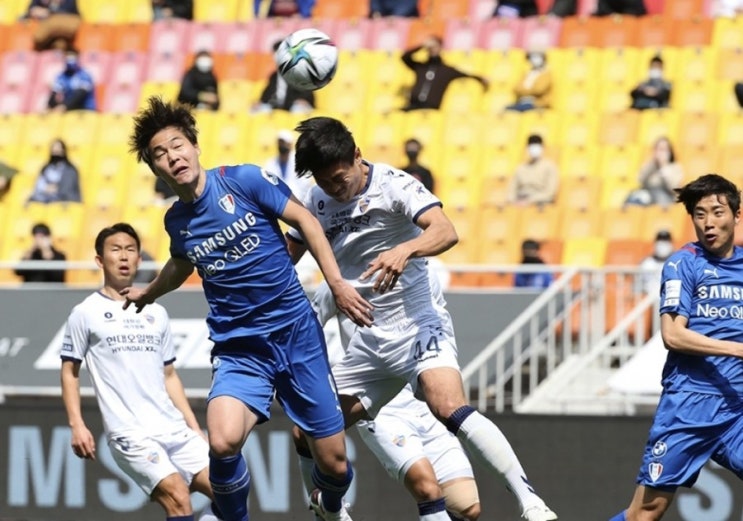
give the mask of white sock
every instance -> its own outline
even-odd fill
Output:
[[[303,485],[307,494],[305,500],[309,505],[308,498],[312,491],[316,488],[312,480],[312,473],[315,462],[313,458],[297,454],[297,458]],[[320,516],[313,516],[316,521],[321,521]]]
[[[509,488],[521,505],[522,511],[536,505],[544,505],[543,501],[528,483],[525,472],[507,439],[496,425],[481,414],[476,411],[468,416],[461,425],[457,432],[457,436],[471,454],[490,470],[500,474],[505,480]]]

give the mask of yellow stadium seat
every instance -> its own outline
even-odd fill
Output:
[[[248,143],[251,135],[251,118],[256,117],[244,112],[219,112],[214,114],[214,120],[212,126],[211,132],[208,136],[204,133],[204,141],[219,147],[238,147]],[[275,142],[275,133],[271,137]]]
[[[451,49],[442,51],[442,56],[445,62],[450,63],[456,63],[459,69],[468,73],[481,75],[487,77],[490,72],[486,67],[486,61],[487,51],[480,49],[455,50]]]
[[[18,149],[18,148],[22,142],[22,132],[24,124],[25,115],[19,114],[2,114],[0,117],[0,145],[4,150],[9,149]]]
[[[562,113],[559,119],[558,140],[556,144],[562,148],[567,147],[588,147],[593,148],[597,141],[596,137],[597,135],[599,119],[598,114],[594,111],[579,114],[571,113],[572,112]]]
[[[704,82],[679,82],[678,87],[674,88],[672,96],[672,103],[674,110],[685,112],[698,112],[715,111],[719,102],[717,98],[717,81],[710,79]]]
[[[478,212],[480,236],[483,242],[512,241],[519,242],[515,232],[520,229],[521,219],[521,209],[513,205],[502,205],[485,207]]]
[[[726,18],[722,17],[715,19],[712,40],[712,45],[719,49],[726,49],[743,48],[743,19],[739,16],[735,18]]]
[[[718,153],[717,172],[718,173],[735,181],[739,186],[743,180],[743,146],[739,144],[732,144],[720,148]]]
[[[447,209],[467,209],[473,211],[477,211],[480,206],[480,197],[481,193],[477,184],[465,179],[444,178],[444,182],[437,183],[436,192]]]
[[[141,107],[145,106],[148,99],[152,96],[161,96],[166,101],[175,101],[178,95],[180,88],[180,82],[172,81],[159,82],[151,81],[145,81],[141,87],[139,101],[139,106]]]
[[[559,236],[565,239],[599,236],[600,228],[600,218],[599,220],[600,209],[594,206],[590,207],[577,207],[573,206],[564,208],[561,217],[561,221],[559,231]]]
[[[61,122],[62,118],[61,113],[49,113],[45,114],[26,114],[23,119],[22,138],[22,142],[24,146],[37,146],[48,150],[53,140],[62,137],[61,132]]]
[[[620,85],[628,91],[634,87],[635,74],[638,68],[640,53],[639,49],[632,47],[614,47],[599,50],[598,78],[601,78],[601,83],[606,82]],[[591,83],[597,83],[593,77]]]
[[[597,103],[597,109],[599,113],[614,113],[626,111],[631,103],[631,99],[630,95],[631,89],[626,88],[623,84],[608,83],[602,82],[598,88]]]
[[[673,81],[674,79],[674,88],[686,82],[705,82],[715,77],[718,55],[718,48],[711,46],[691,46],[687,47],[681,47],[679,51],[679,62],[683,63],[683,67],[679,67],[676,77],[669,77]],[[676,93],[674,89],[673,97],[675,103]]]
[[[605,264],[607,241],[605,238],[597,237],[585,237],[581,238],[565,238],[562,260],[562,264],[570,266],[593,267],[601,267]]]
[[[25,0],[5,0],[0,3],[0,25],[13,25],[27,10],[29,2]]]
[[[743,70],[743,48],[737,47],[735,48],[727,48],[719,50],[719,54],[715,77],[719,80],[737,81],[741,81],[741,70]]]
[[[70,111],[63,114],[61,124],[60,134],[63,138],[68,147],[82,146],[86,146],[91,149],[97,146],[98,136],[103,132],[99,132],[99,128],[100,114],[93,111]]]
[[[459,208],[447,210],[447,215],[452,222],[460,239],[459,243],[445,253],[441,257],[446,264],[466,264],[475,263],[477,259],[477,252],[479,245],[479,235],[478,237],[479,223],[477,217],[477,212],[466,208]]]
[[[683,168],[684,174],[684,183],[692,181],[702,175],[715,172],[717,169],[717,148],[716,144],[709,144],[711,145],[699,147],[691,147],[678,151],[680,152],[678,160]]]
[[[80,239],[80,233],[83,223],[85,207],[83,203],[56,203],[48,205],[47,214],[47,218],[48,222],[52,228],[55,245],[62,251],[66,253],[69,260],[79,260],[75,257]]]
[[[593,207],[600,196],[603,180],[602,176],[580,177],[571,176],[560,179],[560,185],[558,197],[558,204],[564,209],[585,209]]]
[[[482,144],[488,149],[506,149],[512,146],[517,146],[521,152],[524,150],[523,142],[517,143],[518,137],[523,135],[522,124],[524,120],[519,113],[511,111],[507,111],[487,116],[488,125],[482,125],[482,134],[480,137]]]
[[[485,51],[483,62],[483,74],[488,80],[490,84],[490,90],[506,90],[510,93],[515,85],[526,71],[528,64],[525,59],[523,51],[517,49],[501,50],[494,49]]]
[[[586,146],[569,146],[560,148],[559,171],[561,178],[570,177],[579,177],[598,176],[602,175],[598,165],[599,153],[596,146],[589,144]]]
[[[659,137],[668,137],[672,143],[676,143],[677,132],[679,121],[679,115],[678,111],[669,109],[661,109],[657,110],[645,110],[640,112],[640,126],[638,144],[645,146],[651,146]]]
[[[30,175],[28,183],[29,188],[33,187],[38,175],[43,167],[49,160],[50,153],[49,146],[23,145],[19,150],[15,165],[21,173]],[[16,180],[20,186],[24,183],[16,176],[13,180],[13,184],[11,190],[15,189]],[[26,199],[30,195],[30,191],[25,196]]]
[[[558,142],[557,136],[558,136],[560,120],[558,111],[554,110],[532,110],[522,114],[521,136],[516,138],[517,143],[525,144],[529,135],[536,134],[540,135],[543,139],[547,148]]]
[[[496,173],[488,172],[491,175],[487,176],[483,175],[481,182],[481,203],[484,208],[503,206],[506,202],[511,178],[511,171],[506,175],[505,170],[510,169],[512,165],[508,164],[500,168],[504,171],[503,175],[497,175]],[[493,158],[503,158],[502,154],[494,153]]]
[[[542,206],[534,205],[520,208],[521,218],[518,235],[522,239],[530,239],[541,241],[561,238],[559,233],[560,217],[562,212],[562,208],[556,204]]]
[[[723,113],[720,119],[720,128],[717,142],[720,146],[733,145],[743,145],[743,111],[734,111],[736,112]]]
[[[416,111],[403,112],[401,116],[401,133],[404,139],[415,137],[426,146],[433,148],[444,148],[449,146],[447,137],[451,130],[444,127],[444,115],[441,111],[433,110],[414,110]],[[402,141],[399,146],[402,147]]]
[[[638,187],[638,183],[636,179],[637,172],[635,172],[633,178],[625,177],[609,177],[604,180],[600,197],[600,207],[604,209],[621,208],[630,192]]]
[[[599,127],[599,143],[603,145],[622,146],[626,146],[632,144],[636,141],[639,127],[639,111],[631,110],[624,111],[615,113],[604,113],[601,117]]]
[[[642,227],[646,225],[643,219],[643,208],[635,205],[624,207],[611,207],[602,209],[601,214],[601,230],[598,235],[605,238],[610,241],[618,240],[637,239],[642,233]]]
[[[237,112],[248,112],[251,106],[259,97],[260,93],[256,88],[263,86],[256,83],[245,80],[224,80],[219,82],[220,112],[234,113]]]
[[[680,151],[688,147],[696,147],[703,146],[716,142],[719,116],[715,113],[709,112],[700,112],[698,113],[686,113],[682,114],[679,124],[677,141],[673,143]]]
[[[514,237],[509,237],[502,239],[492,240],[484,239],[479,242],[479,247],[477,255],[477,263],[487,265],[509,265],[519,263],[521,259],[521,251],[520,242]]]
[[[123,24],[129,21],[129,9],[128,0],[115,0],[106,2],[102,2],[98,0],[77,0],[79,10],[83,19],[89,23]]]
[[[402,144],[407,137],[403,133],[403,126],[402,113],[377,114],[370,114],[370,116],[365,122],[365,126],[363,130],[365,137],[365,146],[364,153],[367,157],[374,158],[375,161],[380,161],[387,162],[391,164],[400,164],[403,159],[402,154]]]
[[[734,92],[734,86],[736,82],[732,80],[725,81],[718,81],[716,89],[717,91],[717,105],[715,111],[724,116],[730,113],[738,113],[741,109]]]
[[[642,234],[639,238],[643,240],[651,241],[655,239],[657,232],[663,230],[669,230],[675,244],[683,244],[691,240],[696,240],[693,234],[690,218],[682,204],[675,204],[668,207],[664,207],[656,205],[650,206],[644,208],[644,222],[646,225],[641,228]]]
[[[138,24],[143,23],[149,23],[153,21],[153,12],[151,0],[126,0],[128,4],[128,12],[127,21],[130,23],[134,23]]]
[[[49,222],[47,216],[48,204],[40,203],[30,203],[26,205],[13,205],[8,208],[8,219],[3,223],[3,239],[0,243],[0,258],[10,260],[19,260],[32,244],[32,238],[31,231],[33,226],[38,223],[44,223],[50,226],[52,236],[56,235],[54,223]]]
[[[237,21],[238,8],[239,0],[220,0],[218,3],[211,0],[195,0],[194,5],[194,21],[201,22],[228,22]]]
[[[592,81],[584,84],[558,84],[554,86],[555,96],[553,106],[556,109],[565,114],[584,114],[596,112],[599,94],[599,82]]]
[[[482,100],[484,96],[484,88],[477,80],[464,78],[454,81],[450,84],[446,91],[442,101],[441,110],[447,113],[452,113],[462,115],[478,112],[482,105]]]
[[[559,63],[550,66],[554,72],[554,78],[559,80],[562,84],[568,86],[585,85],[595,81],[600,70],[599,63],[599,50],[594,48],[565,48],[548,53],[548,64],[552,64],[554,53],[559,52],[561,56]]]
[[[148,204],[143,205],[139,204],[127,204],[123,210],[121,219],[134,227],[140,237],[143,244],[147,243],[147,249],[151,251],[158,251],[164,228],[163,219],[166,209],[164,206]]]
[[[99,113],[99,127],[106,130],[100,133],[97,140],[99,145],[110,146],[117,146],[127,148],[127,144],[133,128],[131,115],[127,114],[103,113]]]

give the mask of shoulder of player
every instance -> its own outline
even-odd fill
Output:
[[[679,249],[672,253],[665,262],[665,266],[676,267],[682,264],[692,264],[698,260],[703,259],[703,256],[699,246],[695,243],[687,243]]]
[[[372,183],[379,185],[393,185],[403,187],[405,187],[413,183],[418,182],[416,178],[412,176],[403,170],[384,163],[375,163],[371,165],[372,169]]]

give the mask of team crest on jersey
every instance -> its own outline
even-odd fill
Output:
[[[147,458],[150,462],[154,464],[158,464],[159,462],[159,454],[154,451],[149,454]]]
[[[649,475],[653,482],[658,480],[662,474],[664,468],[662,464],[658,462],[651,462],[648,467]]]
[[[147,314],[143,316],[149,324],[154,324],[155,320],[155,317],[152,315]]]
[[[271,173],[264,169],[261,169],[261,173],[262,177],[272,184],[277,186],[279,183],[278,177],[272,173]]]
[[[235,214],[235,205],[234,198],[231,194],[227,194],[219,199],[219,205],[222,210],[230,214]]]
[[[358,206],[359,210],[363,213],[365,213],[369,206],[370,201],[368,197],[365,197],[359,201]]]
[[[397,435],[393,437],[392,442],[395,446],[401,447],[405,446],[406,442],[406,437],[403,435]]]

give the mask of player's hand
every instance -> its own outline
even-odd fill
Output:
[[[75,455],[81,458],[94,460],[96,459],[95,454],[96,449],[95,445],[95,441],[92,434],[88,428],[84,426],[80,426],[72,429],[71,446]]]
[[[352,320],[356,325],[367,327],[372,326],[373,318],[372,312],[373,306],[363,298],[353,286],[343,280],[342,282],[331,287],[332,292],[338,309]]]
[[[143,288],[127,287],[120,291],[119,294],[127,298],[126,299],[122,309],[127,309],[131,304],[135,305],[136,312],[139,313],[145,306],[154,302],[154,299],[148,296]]]
[[[372,277],[375,273],[379,272],[373,286],[373,290],[382,294],[394,287],[407,264],[411,252],[401,244],[395,247],[379,254],[376,259],[369,264],[366,271],[360,275],[360,280],[364,281]]]

